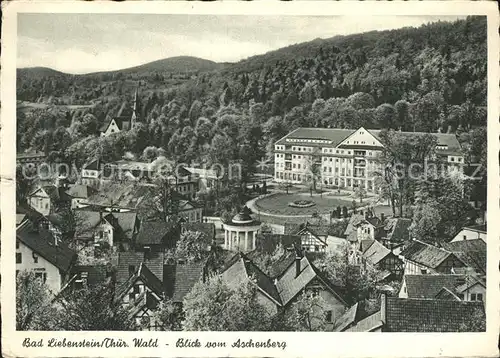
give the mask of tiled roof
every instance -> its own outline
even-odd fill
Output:
[[[96,194],[88,198],[88,203],[93,205],[102,206],[124,208],[137,208],[145,198],[151,198],[156,186],[148,185],[143,185],[133,182],[127,182],[125,183],[111,183],[105,186]]]
[[[456,294],[456,293],[446,287],[444,287],[435,295],[434,299],[445,300],[453,300],[460,301],[460,299]]]
[[[297,235],[273,234],[262,234],[260,238],[257,242],[257,253],[263,253],[272,254],[275,250],[277,246],[281,244],[283,248],[296,247],[300,247],[301,243],[301,238]]]
[[[298,139],[309,139],[326,140],[332,142],[330,145],[336,146],[342,142],[346,138],[350,135],[355,132],[355,130],[349,129],[337,129],[315,128],[298,128],[287,135],[276,142],[276,144],[296,144],[292,142],[288,142],[285,140],[289,138]],[[307,143],[308,146],[325,146],[325,143]]]
[[[363,219],[364,221],[364,216],[360,214],[353,214],[350,218],[348,224],[344,233],[345,236],[348,236],[351,232],[356,231],[356,227]]]
[[[374,265],[379,263],[382,260],[388,255],[392,252],[391,251],[383,245],[377,241],[375,240],[371,240],[373,241],[363,253],[363,257],[369,262]]]
[[[76,253],[68,247],[65,243],[58,240],[56,246],[56,242],[53,236],[47,231],[43,230],[38,232],[34,230],[33,225],[27,220],[23,225],[19,226],[16,231],[16,238],[21,242],[28,247],[38,255],[48,261],[62,271],[67,272],[76,259]]]
[[[402,242],[406,241],[410,239],[409,230],[411,223],[411,219],[403,218],[390,218],[385,221],[385,225],[384,229],[386,232],[387,238],[392,242]]]
[[[485,233],[487,232],[487,224],[482,224],[484,225],[477,225],[465,227],[462,229],[467,229],[475,231],[479,231]]]
[[[461,260],[469,266],[474,268],[479,272],[486,274],[486,260],[487,262],[486,244],[483,240],[479,239],[473,240],[461,240],[447,243],[443,243],[443,247],[448,251],[452,252]]]
[[[203,276],[204,270],[206,262],[204,261],[190,263],[178,264],[175,267],[175,274],[174,283],[173,294],[172,298],[173,302],[182,302],[185,296],[190,292],[193,287],[198,281],[202,280]]]
[[[381,315],[381,311],[378,311],[373,314],[363,319],[356,324],[352,326],[345,330],[345,332],[370,332],[375,330],[378,328],[382,327],[383,324]]]
[[[79,265],[77,266],[73,266],[71,270],[71,275],[77,275],[78,278],[81,278],[81,273],[87,273],[87,283],[90,287],[104,282],[108,276],[108,268],[104,265]]]
[[[358,303],[356,303],[346,311],[337,321],[333,330],[333,331],[338,332],[342,332],[349,328],[350,327],[355,324],[358,308]]]
[[[296,129],[277,141],[276,144],[283,145],[285,144],[292,145],[301,143],[287,142],[286,139],[307,139],[326,140],[330,142],[328,146],[337,146],[345,139],[356,131],[355,129],[320,128],[308,128],[302,127]],[[454,134],[436,133],[410,132],[400,132],[401,134],[409,136],[431,134],[437,139],[437,145],[445,145],[449,148],[445,150],[439,150],[438,153],[449,154],[460,152],[461,148],[460,144],[457,138]],[[370,129],[366,128],[373,136],[380,140],[380,130]],[[324,143],[317,143],[307,142],[307,146],[315,146],[319,147],[327,145]]]
[[[232,286],[237,286],[249,279],[251,279],[262,292],[273,300],[277,304],[281,304],[280,297],[276,288],[272,280],[266,275],[242,253],[238,253],[231,259],[230,264],[222,274],[222,278]]]
[[[442,274],[438,275],[405,275],[404,277],[408,298],[434,298],[440,290],[444,287],[451,289],[452,291],[463,282],[465,283],[465,275]]]
[[[83,238],[87,237],[89,238],[93,236],[93,231],[91,230],[101,223],[101,215],[98,211],[82,210],[74,210],[74,214],[76,223],[76,237]]]
[[[428,244],[423,243],[419,241],[413,241],[409,246],[401,252],[401,255],[405,257],[405,259],[413,261],[426,267],[436,268],[445,260],[451,255],[451,252],[445,250]]]
[[[383,227],[384,225],[384,223],[377,217],[368,217],[363,220],[369,223],[373,226],[377,228],[379,227]]]
[[[83,169],[91,170],[95,170],[96,171],[100,170],[102,165],[104,165],[104,163],[98,158],[97,158],[83,165]]]
[[[26,214],[16,214],[16,226],[22,223],[26,218]]]
[[[128,251],[126,252],[119,252],[118,259],[116,279],[118,283],[122,283],[128,280],[131,275],[129,272],[129,266],[134,266],[134,272],[139,268],[140,263],[144,261],[144,253],[140,252]]]
[[[85,199],[97,193],[97,190],[89,186],[85,185],[78,184],[74,184],[70,186],[70,187],[66,192],[68,195],[74,198],[85,198]]]
[[[136,244],[143,245],[160,245],[164,243],[164,239],[168,234],[172,232],[175,224],[163,221],[143,221],[140,228],[139,232],[136,238]]]
[[[393,332],[454,332],[461,331],[463,325],[469,324],[472,317],[476,310],[485,315],[483,302],[474,302],[447,300],[413,299],[407,299],[392,297],[387,297],[386,302],[384,331]]]
[[[121,299],[128,291],[133,285],[139,279],[157,295],[161,297],[163,296],[164,290],[162,281],[149,269],[145,263],[140,263],[138,268],[136,272],[123,284],[118,287],[116,294],[116,299]]]
[[[119,231],[121,235],[128,239],[133,239],[134,229],[137,223],[137,214],[134,212],[112,212],[104,216],[104,219],[108,221],[115,229]]]
[[[53,185],[47,185],[40,188],[41,189],[49,196],[51,201],[54,202],[69,201],[71,198],[65,193],[65,189],[62,187],[57,187]],[[33,195],[36,191],[32,193]]]
[[[199,232],[203,233],[208,243],[211,243],[215,238],[215,225],[212,223],[204,223],[188,222],[185,222],[181,223],[181,231],[187,230],[185,231]]]

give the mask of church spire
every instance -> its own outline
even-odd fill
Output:
[[[134,96],[133,109],[131,119],[131,129],[133,129],[136,125],[138,118],[137,112],[138,108],[138,86],[136,89]]]

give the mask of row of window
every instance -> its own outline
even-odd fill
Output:
[[[312,152],[313,148],[311,147],[297,147],[293,146],[292,149],[292,151],[297,151]]]
[[[289,142],[294,142],[311,143],[322,143],[329,144],[332,142],[328,140],[310,139],[301,139],[291,138],[287,138],[286,141]]]
[[[22,253],[16,253],[16,264],[21,264],[23,261]],[[33,252],[32,258],[34,263],[38,263],[38,255],[37,255],[34,253]],[[16,245],[16,248],[18,248],[18,245]]]

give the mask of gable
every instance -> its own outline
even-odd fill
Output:
[[[38,188],[29,195],[29,196],[34,197],[32,196],[40,197],[49,198],[49,195],[42,189],[44,188]]]
[[[370,146],[379,148],[383,148],[382,143],[370,132],[365,129],[366,128],[361,127],[349,136],[342,141],[338,146],[339,148],[344,147],[366,146]]]
[[[326,242],[320,236],[313,233],[307,228],[304,228],[296,235],[301,236],[301,240],[303,245],[326,245]]]

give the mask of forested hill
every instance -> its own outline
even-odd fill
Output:
[[[62,104],[96,104],[92,107],[61,114],[56,109],[35,113],[22,113],[18,119],[21,136],[18,140],[19,149],[29,148],[84,157],[90,155],[95,145],[84,141],[102,142],[111,149],[105,153],[111,157],[121,156],[127,150],[140,156],[147,145],[162,148],[173,158],[184,161],[225,161],[229,159],[253,160],[270,151],[275,140],[298,126],[349,128],[388,128],[432,132],[442,131],[459,133],[486,125],[487,75],[486,17],[469,17],[464,20],[434,23],[420,27],[342,36],[294,45],[209,71],[169,72],[159,67],[143,72],[119,72],[81,76],[32,78],[23,75],[18,78],[17,99]],[[105,139],[93,138],[100,125],[119,111],[125,100],[128,104],[140,83],[141,115],[144,125],[135,131]],[[61,143],[74,143],[69,154]]]

